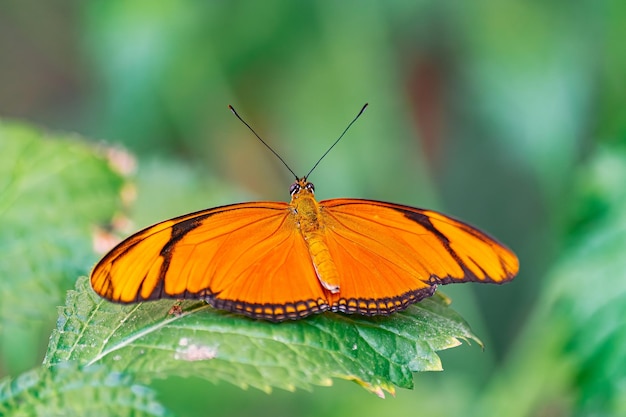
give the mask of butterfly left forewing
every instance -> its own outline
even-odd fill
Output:
[[[163,222],[147,228],[123,241],[97,264],[91,275],[92,286],[97,293],[110,300],[123,303],[164,298],[194,298],[205,299],[218,308],[240,313],[253,317],[275,320],[300,317],[327,309],[328,305],[317,279],[304,242],[295,225],[287,204],[283,203],[264,202],[239,204],[202,211]]]

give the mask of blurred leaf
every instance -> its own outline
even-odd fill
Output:
[[[123,306],[103,300],[92,291],[86,278],[80,278],[75,291],[70,291],[51,339],[45,363],[49,365],[73,359],[84,364],[107,364],[112,369],[129,371],[143,380],[168,376],[196,376],[212,381],[224,380],[243,388],[250,386],[266,391],[274,387],[291,390],[319,385],[330,385],[333,377],[353,380],[378,395],[383,396],[383,389],[393,393],[393,385],[405,388],[412,388],[412,372],[442,370],[440,360],[435,351],[460,345],[459,339],[478,341],[464,321],[438,295],[402,312],[388,317],[367,318],[334,314],[325,314],[298,321],[279,324],[253,320],[217,311],[202,302],[187,301],[182,303],[183,314],[173,315],[168,313],[173,304],[171,300]]]
[[[0,245],[2,258],[0,268],[0,339],[11,364],[14,359],[8,351],[12,349],[22,355],[34,357],[40,344],[35,340],[46,318],[52,323],[54,306],[61,303],[66,289],[71,288],[75,275],[84,274],[94,258],[91,238],[95,225],[108,223],[119,204],[119,194],[123,181],[121,176],[113,172],[106,158],[76,138],[50,135],[21,124],[0,122]]]
[[[226,104],[234,104],[242,115],[285,159],[298,175],[304,176],[365,102],[370,101],[373,109],[352,129],[350,143],[335,148],[312,178],[320,190],[333,196],[356,196],[381,199],[402,196],[405,204],[423,203],[424,193],[432,194],[409,111],[402,100],[397,101],[398,92],[404,90],[403,79],[388,75],[398,71],[393,49],[388,43],[396,28],[392,20],[402,17],[414,27],[416,21],[405,11],[421,7],[406,5],[398,10],[375,3],[358,3],[359,13],[354,15],[354,5],[347,3],[287,2],[274,0],[269,2],[238,4],[208,2],[190,3],[177,1],[158,6],[121,2],[85,3],[85,53],[93,59],[103,92],[94,116],[101,128],[102,136],[121,141],[143,156],[157,153],[185,155],[190,163],[197,162],[222,179],[246,185],[267,198],[271,193],[281,199],[288,197],[289,174],[228,111]],[[358,37],[344,36],[346,32],[360,33]],[[332,60],[333,65],[318,65]]]
[[[595,48],[601,41],[603,45],[603,51],[595,65],[599,72],[597,79],[598,83],[596,89],[598,96],[598,101],[596,105],[596,114],[598,119],[595,123],[598,133],[597,138],[615,143],[620,142],[623,146],[626,142],[626,112],[623,111],[626,100],[626,82],[623,75],[626,71],[626,57],[621,40],[626,37],[626,27],[623,23],[626,18],[626,3],[618,0],[613,0],[601,5],[603,13],[596,13],[600,17],[597,32],[602,39],[592,42]]]
[[[0,382],[0,416],[95,416],[99,415],[132,416],[165,416],[170,414],[155,400],[153,391],[134,383],[129,376],[109,371],[104,367],[93,367],[81,368],[71,363],[66,363],[50,368],[43,368],[27,372],[14,379],[6,378]]]
[[[587,234],[593,234],[595,230],[602,227],[601,223],[618,221],[626,206],[626,190],[623,185],[626,184],[626,152],[619,147],[613,146],[600,146],[593,156],[589,158],[587,165],[577,172],[575,194],[571,208],[569,229],[575,241],[584,241]]]
[[[618,148],[600,147],[580,173],[575,189],[579,191],[570,205],[577,209],[568,246],[545,280],[545,288],[528,325],[502,373],[494,379],[476,407],[476,416],[494,415],[522,416],[547,414],[564,415],[626,415],[626,292],[626,175],[626,150]],[[509,396],[511,392],[516,392],[515,412],[512,412]]]
[[[584,229],[574,236],[575,242],[565,258],[552,273],[553,285],[548,294],[554,313],[568,322],[569,330],[562,353],[571,357],[578,364],[574,382],[579,391],[578,398],[581,415],[624,415],[626,411],[626,213],[626,151],[615,147],[598,150],[582,174],[584,200],[594,203],[583,207],[595,206],[601,202],[602,210],[598,211],[595,219],[588,219]]]
[[[174,158],[149,157],[140,159],[138,163],[138,168],[133,180],[137,190],[137,197],[130,208],[129,212],[137,229],[145,227],[168,218],[179,216],[183,214],[240,201],[258,200],[258,196],[253,196],[224,181],[219,180],[202,168],[192,164],[185,160]],[[163,189],[168,190],[167,194],[163,193]]]

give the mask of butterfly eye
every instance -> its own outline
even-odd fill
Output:
[[[312,193],[316,192],[315,191],[315,188],[313,184],[314,183],[307,183],[306,185],[306,189]]]
[[[289,190],[290,194],[290,195],[294,195],[295,193],[299,192],[301,188],[299,184],[296,182],[291,185]]]

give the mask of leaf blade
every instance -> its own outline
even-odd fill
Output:
[[[73,135],[50,134],[25,124],[0,121],[0,237],[0,249],[3,255],[0,264],[0,350],[6,357],[10,372],[29,368],[39,359],[36,338],[43,336],[44,323],[54,321],[53,308],[62,303],[63,295],[73,284],[72,277],[86,273],[86,267],[95,260],[92,243],[95,225],[108,223],[120,206],[119,196],[125,181],[124,177],[113,169],[104,149],[93,146]]]
[[[479,341],[464,321],[439,298],[430,299],[393,316],[372,318],[334,314],[322,314],[303,320],[275,324],[217,311],[202,302],[186,301],[181,304],[182,313],[178,315],[169,314],[173,301],[165,300],[134,305],[119,305],[103,300],[91,290],[87,278],[78,279],[76,291],[69,292],[65,308],[61,308],[57,329],[53,333],[44,363],[49,365],[74,359],[86,364],[105,364],[115,370],[130,372],[142,379],[149,380],[162,376],[198,376],[209,380],[220,379],[244,388],[250,386],[265,391],[277,388],[293,391],[297,388],[309,389],[314,385],[330,385],[333,378],[350,379],[380,395],[382,389],[393,392],[393,386],[412,388],[412,372],[441,370],[441,363],[436,351],[459,345],[461,339]]]
[[[14,379],[6,378],[0,382],[0,415],[28,416],[35,415],[86,415],[147,416],[162,417],[171,414],[155,400],[154,392],[147,388],[136,384],[130,376],[107,370],[104,366],[81,367],[74,363],[64,363],[50,368],[40,368],[25,373]]]

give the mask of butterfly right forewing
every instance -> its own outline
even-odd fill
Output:
[[[342,279],[340,294],[333,299],[332,309],[369,314],[385,314],[404,308],[409,304],[433,294],[437,284],[472,281],[501,283],[513,279],[519,267],[517,258],[509,249],[482,232],[466,224],[436,212],[383,202],[355,199],[334,199],[320,202],[327,230],[327,240],[331,255]]]

